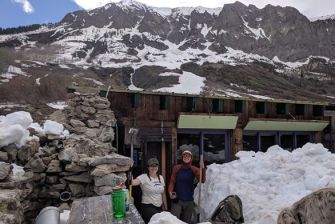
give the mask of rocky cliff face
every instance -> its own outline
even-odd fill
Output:
[[[200,11],[196,8],[188,14],[173,8],[170,15],[163,15],[151,8],[135,1],[126,1],[118,3],[110,3],[103,7],[88,11],[77,11],[66,15],[61,22],[53,26],[33,34],[27,34],[25,40],[15,37],[2,41],[2,45],[21,45],[28,41],[35,41],[39,43],[52,43],[58,40],[66,40],[67,37],[85,34],[85,29],[93,28],[97,31],[103,29],[103,35],[91,36],[86,40],[93,44],[86,47],[90,49],[101,48],[109,43],[118,32],[124,32],[128,29],[132,30],[133,41],[125,42],[127,47],[134,48],[145,42],[151,36],[155,36],[154,44],[148,45],[161,50],[165,47],[158,46],[161,41],[167,40],[174,44],[178,45],[183,42],[181,49],[190,47],[202,49],[210,46],[214,52],[221,53],[213,46],[226,46],[241,50],[248,53],[253,53],[265,56],[271,59],[275,56],[284,61],[293,61],[303,59],[312,55],[333,58],[335,48],[332,37],[335,33],[335,22],[331,20],[320,20],[312,22],[294,8],[268,5],[261,10],[253,5],[247,6],[239,2],[224,5],[219,13],[211,13],[207,11]],[[113,40],[118,42],[124,39],[129,39],[129,35],[124,33],[119,40]],[[99,53],[108,52],[110,47]],[[14,43],[14,39],[19,41]]]

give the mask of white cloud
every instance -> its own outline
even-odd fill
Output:
[[[308,17],[312,17],[326,15],[335,14],[335,0],[321,0],[317,1],[313,0],[284,0],[280,1],[276,0],[238,0],[246,5],[252,4],[258,7],[258,8],[262,8],[268,4],[274,5],[287,6],[295,7],[302,13]],[[168,0],[136,0],[149,6],[160,7],[167,7],[171,8],[178,7],[194,7],[201,6],[209,8],[223,7],[224,4],[230,4],[235,2],[237,0]],[[77,5],[84,9],[88,10],[103,6],[104,5],[111,2],[120,2],[121,0],[73,0]],[[124,1],[132,1],[130,0],[122,0]]]
[[[21,4],[22,8],[25,13],[33,13],[34,11],[34,9],[28,0],[14,0],[14,2]]]

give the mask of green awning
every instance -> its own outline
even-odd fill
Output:
[[[316,120],[308,121],[283,121],[263,120],[250,120],[244,129],[245,130],[266,131],[310,131],[308,132],[315,131],[321,131],[330,123],[327,121],[314,121]]]
[[[178,121],[178,128],[191,129],[235,129],[237,123],[238,117],[239,116],[219,116],[197,115],[180,115]]]

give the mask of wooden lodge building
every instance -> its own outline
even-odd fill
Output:
[[[119,150],[119,154],[129,156],[133,155],[134,163],[134,176],[145,171],[145,163],[148,158],[157,157],[161,162],[161,169],[164,177],[168,180],[173,165],[178,161],[182,147],[191,147],[195,164],[199,158],[199,148],[203,149],[204,160],[206,164],[228,162],[234,159],[234,155],[241,150],[248,150],[265,152],[269,146],[278,145],[284,149],[291,150],[302,146],[307,142],[322,143],[334,152],[335,142],[335,105],[331,105],[327,102],[309,102],[305,101],[273,100],[233,98],[224,97],[153,92],[120,90],[103,90],[100,94],[108,97],[117,120],[115,147]]]
[[[241,150],[266,151],[268,147],[276,144],[287,150],[292,150],[302,146],[307,142],[323,143],[326,147],[334,150],[334,139],[335,107],[325,102],[306,102],[253,100],[240,98],[236,99],[220,97],[211,97],[199,95],[190,95],[150,92],[122,91],[110,90],[107,97],[111,103],[111,107],[118,121],[117,135],[119,153],[130,156],[132,150],[136,168],[144,172],[146,158],[157,157],[161,162],[162,175],[169,178],[172,167],[180,157],[180,149],[187,146],[192,147],[195,163],[199,156],[199,148],[203,149],[205,164],[222,163],[232,161],[236,153]]]

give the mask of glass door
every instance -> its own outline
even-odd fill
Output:
[[[218,163],[222,163],[230,161],[231,156],[229,151],[230,145],[228,140],[228,131],[216,131],[210,130],[204,131],[184,130],[180,131],[179,129],[177,140],[177,147],[176,158],[177,162],[181,162],[181,153],[186,149],[191,150],[193,154],[193,163],[198,165],[199,161],[199,152],[202,143],[203,145],[203,155],[205,164]]]

